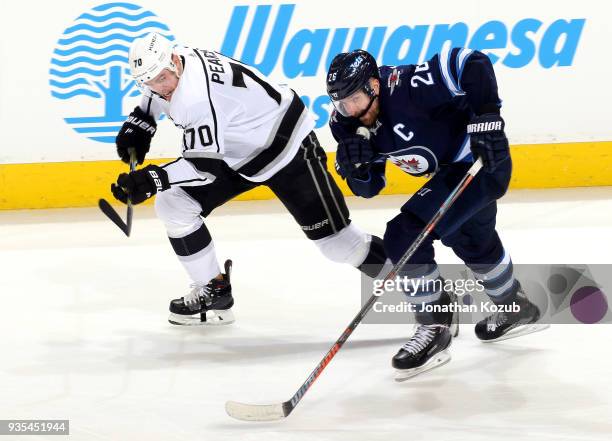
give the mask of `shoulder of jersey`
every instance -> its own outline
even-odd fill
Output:
[[[411,76],[414,72],[414,65],[401,65],[399,66],[381,66],[379,69],[381,85],[385,88],[390,96],[400,93],[408,93],[408,88]]]
[[[190,71],[190,66],[198,66],[194,63],[198,60],[187,59],[187,65],[181,80],[180,89],[175,93],[170,104],[170,110],[172,114],[173,122],[180,127],[184,127],[189,125],[191,116],[198,107],[204,101],[203,96],[203,92],[199,79],[199,72],[195,69]]]

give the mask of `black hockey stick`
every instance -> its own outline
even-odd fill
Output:
[[[266,405],[246,404],[233,401],[226,402],[225,408],[228,415],[239,420],[252,421],[270,421],[282,419],[290,415],[307,391],[347,340],[374,304],[378,296],[372,295],[349,325],[290,400],[281,403]],[[480,157],[470,168],[461,181],[446,199],[437,212],[405,253],[387,275],[382,283],[395,277],[399,271],[410,258],[448,210],[471,182],[482,167],[482,161]]]
[[[106,199],[99,199],[98,204],[101,211],[116,225],[129,237],[131,232],[133,213],[133,207],[130,199],[128,196],[127,203],[127,210],[126,221],[124,222],[119,214],[114,209]],[[136,168],[137,161],[135,148],[129,148],[128,151],[130,155],[130,172],[133,172]]]

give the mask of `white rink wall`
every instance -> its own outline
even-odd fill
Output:
[[[425,61],[444,44],[482,49],[494,60],[511,144],[530,144],[612,140],[612,128],[608,106],[612,93],[606,82],[612,78],[610,8],[607,2],[591,0],[582,1],[536,2],[523,0],[491,2],[474,0],[419,3],[390,0],[377,3],[346,1],[287,1],[167,2],[159,1],[115,3],[69,0],[58,2],[9,2],[5,3],[0,52],[5,72],[0,78],[0,125],[3,135],[0,151],[0,164],[116,159],[112,140],[123,118],[139,100],[127,74],[126,52],[130,39],[154,29],[174,38],[180,44],[217,50],[256,66],[278,82],[290,84],[305,100],[318,119],[317,133],[328,151],[334,148],[326,125],[330,109],[325,92],[325,72],[335,53],[359,46],[371,50],[384,65]],[[180,151],[180,135],[168,120],[162,122],[153,144],[151,157],[176,157]]]

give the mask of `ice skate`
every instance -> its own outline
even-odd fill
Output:
[[[448,348],[452,341],[453,335],[450,327],[446,325],[419,325],[411,339],[404,345],[392,359],[392,365],[396,370],[395,381],[404,381],[419,374],[439,367],[449,362],[451,358]]]
[[[498,311],[478,322],[475,327],[476,336],[482,341],[487,343],[500,341],[525,335],[543,330],[549,327],[549,324],[536,324],[540,317],[540,311],[538,307],[527,299],[520,287],[514,303],[518,306],[518,311],[507,312],[507,311]]]
[[[209,325],[227,325],[235,321],[231,308],[234,302],[231,291],[230,275],[232,267],[232,260],[227,260],[224,266],[225,270],[222,280],[213,279],[208,284],[204,285],[193,284],[191,292],[187,296],[177,299],[172,300],[170,304],[170,315],[168,320],[171,324],[187,326]]]

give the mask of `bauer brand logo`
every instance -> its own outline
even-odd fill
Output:
[[[329,220],[327,219],[323,219],[325,220],[316,223],[312,225],[305,225],[301,226],[302,230],[306,231],[310,231],[319,229],[329,224]]]
[[[157,32],[174,41],[168,27],[152,12],[132,3],[105,3],[79,15],[73,23],[64,31],[57,44],[52,56],[49,83],[52,96],[60,100],[65,121],[78,133],[98,142],[113,143],[116,135],[127,116],[124,109],[124,98],[140,96],[140,91],[131,78],[128,66],[128,57],[129,47],[132,41],[151,32]]]
[[[347,21],[339,23],[338,28],[320,27],[299,28],[294,23],[294,19],[299,13],[298,4],[283,4],[276,6],[262,5],[235,6],[232,11],[220,52],[254,66],[267,75],[277,71],[287,78],[324,76],[333,58],[337,53],[362,47],[372,53],[379,63],[389,65],[414,64],[427,60],[440,51],[444,45],[469,47],[485,52],[495,65],[515,69],[536,65],[545,69],[572,66],[586,20],[582,18],[562,17],[542,19],[528,17],[511,20],[500,19],[468,24],[464,22],[423,24],[406,21],[393,26],[367,26],[349,27]],[[324,126],[329,119],[330,103],[328,96],[322,95],[301,97],[317,117],[317,128]],[[315,7],[305,3],[300,5],[299,9]]]
[[[159,176],[156,171],[152,170],[150,170],[149,173],[150,175],[153,179],[153,181],[156,187],[158,192],[161,192],[163,189],[163,187],[161,179],[160,180]]]
[[[133,124],[133,125],[141,128],[152,135],[154,135],[156,131],[156,128],[150,125],[150,124],[135,116],[130,116],[127,118],[127,122]],[[130,132],[133,129],[129,129]]]

